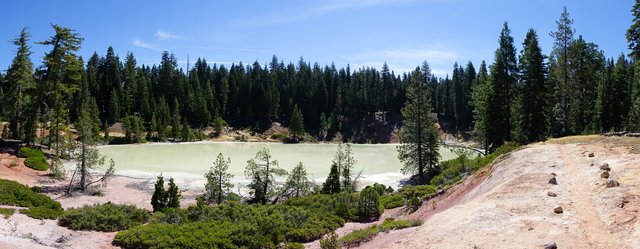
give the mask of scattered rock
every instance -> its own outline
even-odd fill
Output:
[[[605,178],[605,179],[609,178],[610,174],[609,171],[603,171],[600,176],[601,178]]]
[[[602,170],[610,171],[611,170],[608,163],[604,163],[598,167]]]
[[[594,166],[594,163],[591,163],[590,165],[591,167]]]
[[[557,194],[551,191],[548,191],[547,195],[551,197],[557,197]]]
[[[558,214],[563,213],[563,208],[560,206],[556,206],[558,207],[554,208],[554,213]]]
[[[550,184],[557,185],[557,181],[555,176],[554,176],[547,182]]]
[[[556,243],[552,241],[548,241],[548,242],[544,244],[544,249],[557,249],[557,247]]]
[[[54,241],[57,243],[63,243],[68,242],[68,238],[66,236],[62,235],[57,239]]]
[[[593,157],[596,155],[592,152],[591,151],[588,155],[588,157]]]
[[[618,181],[616,180],[608,180],[606,184],[607,189],[608,188],[617,187],[620,185]]]

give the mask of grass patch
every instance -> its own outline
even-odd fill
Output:
[[[359,245],[362,243],[369,241],[375,237],[380,231],[379,225],[374,225],[361,229],[355,230],[348,234],[347,234],[339,239],[339,244],[344,247],[354,247]]]
[[[392,230],[398,230],[407,228],[412,227],[419,226],[423,224],[423,220],[395,220],[392,218],[387,218],[380,226],[380,230],[384,232]]]
[[[66,210],[62,216],[58,219],[58,224],[73,230],[93,230],[97,231],[110,232],[123,230],[138,226],[146,222],[150,217],[149,211],[137,208],[133,205],[118,205],[108,202],[103,204],[90,206],[86,205],[80,208],[73,208]]]
[[[7,219],[13,215],[14,213],[15,215],[15,209],[13,208],[0,208],[0,215],[1,215],[6,219]]]
[[[21,209],[19,212],[36,219],[55,219],[63,213],[63,209],[59,202],[53,200],[49,197],[43,194],[34,192],[33,190],[26,186],[13,181],[0,179],[0,204],[7,205],[13,205],[22,207],[26,207],[29,209]]]
[[[398,230],[422,225],[424,223],[420,220],[395,220],[392,218],[387,218],[382,224],[378,225],[374,225],[361,229],[355,230],[339,239],[340,246],[349,248],[358,246],[361,244],[371,240],[380,232],[387,232],[393,230]]]

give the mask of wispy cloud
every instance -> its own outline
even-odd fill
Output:
[[[174,48],[189,49],[208,50],[228,50],[233,51],[250,52],[254,52],[265,53],[266,51],[255,49],[248,48],[228,47],[222,47],[204,46],[180,46]]]
[[[445,68],[454,63],[459,57],[455,52],[440,48],[414,48],[406,47],[404,48],[397,48],[382,50],[369,50],[353,55],[345,56],[344,60],[357,68],[362,67],[373,67],[380,68],[386,62],[392,71],[398,73],[409,72],[421,65],[423,61],[427,60],[432,68],[432,73],[439,77],[444,77],[448,72]]]
[[[159,47],[156,45],[145,42],[139,39],[134,39],[132,43],[133,43],[134,46],[138,47],[155,51],[163,51],[166,50]]]
[[[240,23],[251,25],[265,25],[283,23],[289,23],[304,19],[322,16],[331,13],[351,9],[358,9],[390,4],[396,4],[415,1],[413,0],[331,0],[319,5],[317,4],[311,6],[305,7],[292,8],[266,16],[262,16],[250,19]],[[314,1],[309,2],[313,3]]]
[[[155,34],[156,37],[160,40],[165,40],[180,39],[184,37],[177,35],[176,35],[166,31],[160,30],[158,30]]]

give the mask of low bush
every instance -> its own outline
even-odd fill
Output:
[[[19,212],[36,219],[55,219],[63,213],[63,209],[59,202],[53,200],[49,197],[40,193],[36,193],[27,186],[21,184],[14,181],[0,179],[0,204],[5,205],[13,205],[22,207],[26,207],[29,209],[21,209]]]
[[[359,245],[362,243],[369,241],[375,237],[380,231],[379,226],[377,225],[373,225],[362,229],[355,230],[339,239],[340,246],[347,247],[354,247]]]
[[[154,213],[148,225],[135,227],[127,231],[119,232],[113,244],[128,248],[227,248],[231,247],[264,248],[274,248],[284,242],[307,242],[315,240],[343,225],[345,221],[334,213],[333,207],[337,201],[331,196],[312,195],[300,198],[292,198],[284,203],[271,205],[251,205],[232,202],[214,206],[197,205],[184,209],[168,209]]]
[[[41,171],[45,171],[49,169],[49,165],[45,157],[43,156],[41,157],[28,157],[24,162],[25,166],[26,166],[35,170]]]
[[[395,193],[393,194],[387,194],[383,195],[380,197],[380,201],[384,207],[386,209],[390,209],[403,206],[405,205],[405,198],[400,194]]]
[[[26,158],[31,157],[44,157],[44,153],[40,150],[35,148],[25,147],[21,147],[23,148],[20,148],[17,154],[18,157]]]
[[[416,186],[405,186],[399,189],[399,193],[403,195],[407,199],[409,199],[415,196],[419,198],[424,199],[429,197],[437,192],[437,190],[434,186],[430,185],[418,185]]]
[[[1,215],[6,219],[7,219],[15,213],[15,209],[13,208],[0,208],[0,215]]]
[[[336,249],[340,248],[338,237],[338,236],[335,232],[331,232],[331,233],[324,237],[320,239],[320,245],[321,249]]]
[[[41,150],[35,148],[25,147],[21,147],[17,153],[18,157],[26,158],[24,162],[27,167],[41,171],[45,171],[50,167],[44,154]]]
[[[392,218],[387,218],[380,226],[380,230],[384,232],[392,230],[398,230],[411,227],[423,225],[423,221],[419,220],[395,220]]]
[[[283,248],[284,249],[303,249],[305,248],[303,244],[302,243],[294,242],[289,242],[291,243],[286,243]]]
[[[128,229],[145,223],[149,218],[149,211],[135,207],[134,205],[118,205],[108,202],[103,204],[90,206],[86,205],[80,208],[73,208],[66,210],[62,216],[58,219],[58,224],[73,230],[90,230],[110,232]]]
[[[288,136],[284,134],[278,133],[273,134],[271,135],[271,139],[280,140],[286,139]]]

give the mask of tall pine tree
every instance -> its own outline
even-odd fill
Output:
[[[429,181],[437,172],[437,164],[440,157],[438,135],[435,126],[435,121],[430,112],[431,108],[430,94],[422,72],[419,67],[411,73],[411,78],[406,90],[407,101],[402,109],[403,125],[399,133],[401,145],[397,147],[399,154],[399,159],[405,164],[401,171],[406,174],[410,173],[416,175],[415,183],[424,183]],[[427,64],[422,71],[430,71]]]

